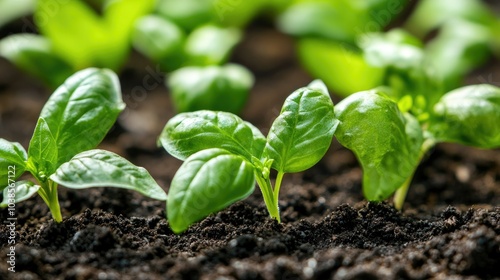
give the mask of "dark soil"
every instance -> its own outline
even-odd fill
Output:
[[[76,191],[60,187],[60,199],[64,222],[55,225],[41,197],[17,204],[15,273],[8,272],[9,232],[5,224],[0,225],[0,279],[371,279],[500,279],[500,150],[484,151],[456,145],[438,145],[425,159],[417,171],[402,213],[395,211],[390,202],[375,204],[364,201],[361,192],[361,169],[351,152],[334,143],[325,158],[313,168],[304,173],[286,175],[280,197],[282,224],[269,219],[258,188],[249,198],[203,220],[181,235],[172,234],[165,217],[165,205],[126,190],[101,188]],[[146,167],[165,190],[181,163],[156,146],[156,139],[167,120],[174,115],[167,91],[159,78],[158,86],[143,96],[132,95],[132,88],[141,85],[143,77],[156,72],[155,67],[135,53],[121,74],[124,97],[128,107],[101,147],[123,155],[134,163]],[[286,96],[294,90],[307,84],[311,79],[299,66],[294,57],[293,40],[265,26],[251,29],[244,43],[239,46],[232,60],[244,64],[256,74],[257,80],[243,118],[257,125],[265,134]],[[17,70],[5,60],[0,60],[0,137],[19,142],[27,147],[39,113],[50,93],[44,86]],[[467,79],[471,83],[500,81],[499,62],[492,62]],[[0,211],[0,220],[6,221],[8,216],[6,211]]]

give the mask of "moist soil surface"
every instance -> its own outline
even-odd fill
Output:
[[[365,202],[360,188],[362,172],[353,154],[334,142],[324,159],[308,171],[285,175],[280,196],[281,225],[269,218],[258,187],[250,197],[195,224],[181,236],[173,234],[166,219],[164,203],[145,198],[131,191],[107,188],[95,188],[79,191],[59,187],[59,195],[64,221],[60,224],[54,223],[46,206],[38,196],[16,205],[15,273],[8,271],[10,230],[3,221],[0,227],[0,279],[430,279],[500,279],[500,150],[486,151],[448,144],[439,145],[429,153],[417,170],[403,212],[396,211],[390,201],[378,204]],[[156,140],[164,125],[174,114],[161,74],[155,65],[134,53],[120,74],[125,102],[128,107],[100,147],[117,153],[138,165],[145,167],[165,190],[181,163],[156,146]],[[294,55],[293,40],[265,26],[250,28],[243,43],[238,46],[231,60],[245,65],[256,74],[256,83],[242,117],[255,124],[266,134],[287,95],[310,82],[311,78],[300,67]],[[4,60],[0,60],[0,137],[18,142],[27,147],[39,113],[51,91]],[[498,61],[493,61],[468,77],[468,83],[500,80]],[[139,91],[146,76],[158,81],[156,86],[145,91]],[[0,220],[7,221],[8,212],[1,210]]]

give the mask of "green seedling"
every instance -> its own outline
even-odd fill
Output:
[[[173,178],[169,191],[169,199],[167,205],[167,216],[172,230],[177,233],[184,231],[193,223],[246,197],[253,192],[256,180],[260,188],[268,211],[271,217],[279,222],[280,218],[278,202],[279,192],[284,174],[304,171],[314,165],[323,157],[330,145],[338,121],[334,121],[333,104],[324,84],[318,80],[308,86],[295,91],[287,98],[279,115],[274,122],[266,139],[259,130],[249,123],[230,113],[225,112],[201,111],[180,114],[171,119],[166,125],[160,137],[159,141],[170,154],[184,162]],[[271,169],[275,169],[277,173],[274,189],[270,179]]]
[[[36,193],[40,195],[49,208],[55,222],[62,222],[57,190],[59,184],[69,188],[80,189],[101,186],[107,186],[134,190],[144,195],[155,199],[166,200],[166,194],[145,169],[134,165],[116,154],[102,150],[91,150],[101,142],[125,106],[122,100],[118,78],[112,71],[90,68],[76,73],[54,92],[42,110],[27,151],[19,144],[0,139],[0,186],[3,191],[3,200],[0,206],[5,207],[27,199]],[[32,174],[37,183],[27,180],[15,181],[26,171]]]
[[[184,67],[172,73],[168,78],[167,84],[171,91],[172,98],[175,106],[178,112],[196,111],[208,108],[212,110],[231,112],[236,114],[240,112],[246,102],[250,89],[253,85],[254,79],[250,71],[239,65],[233,64],[229,64],[224,66],[190,67]]]
[[[229,57],[231,51],[242,38],[242,32],[236,28],[224,28],[213,25],[206,25],[197,28],[190,34],[186,41],[185,48],[187,59],[186,65],[197,65],[201,66],[210,65],[217,65],[225,63]]]
[[[137,50],[153,61],[159,63],[162,69],[168,71],[172,71],[182,66],[186,58],[183,50],[186,36],[184,31],[172,22],[162,17],[154,15],[151,15],[140,18],[135,24],[133,34],[133,45]]]
[[[424,106],[427,101],[424,96],[406,96],[396,103],[389,93],[391,89],[378,89],[356,93],[339,102],[335,109],[335,116],[340,122],[335,135],[340,143],[355,153],[363,169],[363,191],[366,198],[372,201],[380,201],[387,198],[395,192],[394,203],[397,210],[402,207],[415,170],[424,155],[437,143],[446,142],[458,143],[475,147],[487,149],[500,147],[500,89],[491,85],[474,85],[457,89],[445,94],[432,106]]]

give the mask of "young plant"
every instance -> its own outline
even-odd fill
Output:
[[[36,193],[40,195],[49,208],[55,222],[62,222],[57,190],[58,184],[75,189],[80,189],[101,186],[108,186],[134,190],[154,199],[166,200],[166,194],[145,169],[134,165],[116,154],[102,150],[91,150],[101,142],[125,106],[122,100],[118,78],[112,71],[90,68],[76,73],[54,92],[42,110],[27,151],[19,144],[0,139],[0,186],[3,191],[3,200],[0,206],[4,207],[27,199]],[[15,181],[26,171],[32,174],[37,183],[26,180]]]
[[[320,81],[315,81],[308,86],[295,91],[287,98],[279,115],[274,122],[266,139],[259,130],[249,123],[230,113],[225,112],[201,111],[180,114],[171,119],[166,125],[160,137],[159,141],[170,154],[185,161],[172,180],[169,192],[169,199],[167,205],[167,216],[172,230],[177,233],[184,231],[193,223],[246,197],[253,192],[256,180],[260,188],[268,211],[271,217],[279,222],[280,218],[278,201],[281,184],[284,174],[304,171],[318,162],[324,155],[329,147],[338,123],[334,120],[333,104],[324,84]],[[277,170],[277,174],[274,189],[270,178],[271,168]]]
[[[205,109],[230,112],[236,114],[240,112],[246,102],[251,87],[252,87],[254,80],[252,73],[242,66],[234,64],[229,64],[224,66],[186,67],[180,69],[174,72],[168,77],[167,84],[171,91],[172,100],[178,112],[182,112],[195,111]]]
[[[363,169],[363,191],[366,198],[372,201],[380,201],[387,198],[395,192],[394,203],[397,210],[402,208],[414,171],[425,154],[437,143],[450,142],[486,149],[496,148],[500,146],[500,88],[490,85],[473,85],[457,89],[445,94],[432,106],[426,106],[421,104],[429,101],[422,96],[407,96],[397,103],[387,94],[391,89],[378,89],[356,93],[339,102],[335,109],[335,116],[340,122],[335,135],[340,143],[355,153]],[[417,117],[412,110],[416,106],[420,113]]]

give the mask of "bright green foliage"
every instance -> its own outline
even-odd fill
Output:
[[[183,30],[170,21],[158,16],[151,15],[140,18],[135,24],[133,35],[133,39],[134,47],[149,58],[156,62],[160,63],[162,69],[169,71],[175,70],[183,64],[185,59],[183,50],[186,36]]]
[[[255,182],[252,164],[240,156],[223,149],[214,148],[200,151],[187,159],[180,168],[180,172],[173,179],[170,187],[167,208],[170,224],[174,232],[181,232],[187,229],[189,225],[207,216],[208,213],[212,213],[223,209],[233,203],[237,201],[245,198],[254,191]]]
[[[41,36],[32,34],[14,34],[0,40],[0,56],[4,57],[23,70],[37,77],[40,77],[44,82],[53,87],[60,85],[68,77],[73,73],[72,67],[63,60],[60,56],[56,54],[49,40]]]
[[[351,95],[339,103],[336,107],[336,118],[341,122],[335,134],[340,143],[355,153],[363,168],[363,191],[366,198],[372,201],[379,201],[388,197],[405,182],[408,177],[412,175],[418,163],[420,151],[423,141],[422,131],[416,119],[412,115],[400,113],[397,104],[377,90],[372,90]]]
[[[476,147],[488,149],[500,147],[500,88],[490,85],[485,85],[468,86],[452,91],[444,95],[434,108],[434,117],[431,121],[429,129],[437,140],[445,142],[453,142]]]
[[[363,190],[367,199],[377,201],[385,199],[397,190],[395,198],[395,204],[398,209],[402,207],[413,173],[424,154],[437,143],[444,142],[454,142],[481,148],[500,148],[500,88],[489,85],[474,85],[461,88],[444,94],[433,107],[419,106],[423,111],[420,116],[425,113],[428,117],[417,119],[412,113],[412,107],[417,106],[419,102],[413,102],[410,95],[405,95],[397,104],[393,97],[384,94],[382,90],[355,93],[342,101],[336,107],[335,114],[340,123],[335,135],[341,144],[350,149],[356,154],[363,168]],[[401,112],[401,108],[407,109],[408,113]],[[420,96],[425,102],[425,96]]]
[[[261,154],[267,141],[260,131],[251,124],[245,121],[231,113],[203,110],[194,112],[178,114],[167,123],[159,139],[162,146],[173,156],[181,160],[185,160],[192,155],[203,150],[218,147],[229,151],[234,154],[239,155],[251,161],[253,156]]]
[[[156,183],[149,173],[143,167],[138,167],[121,157],[111,152],[95,149],[78,154],[69,161],[61,165],[54,174],[50,175],[50,179],[66,187],[74,189],[80,189],[103,186],[122,188],[136,191],[146,196],[161,200],[167,200],[166,195],[162,189],[158,187]]]
[[[62,221],[57,192],[58,183],[71,188],[85,188],[99,186],[107,186],[131,189],[158,200],[166,200],[166,195],[144,168],[137,167],[115,154],[100,150],[90,150],[100,143],[125,106],[122,100],[118,78],[112,71],[90,68],[76,73],[54,92],[42,110],[27,152],[19,144],[0,139],[0,166],[6,174],[2,174],[0,186],[4,193],[4,200],[2,206],[27,199],[37,192],[48,206],[56,223]],[[25,171],[29,171],[40,185],[27,181],[14,182]]]
[[[256,179],[264,198],[264,201],[271,217],[280,221],[278,202],[279,191],[284,173],[302,171],[311,167],[323,157],[330,145],[337,123],[334,119],[333,104],[323,83],[317,81],[304,88],[298,89],[287,98],[279,116],[273,124],[267,139],[254,127],[233,114],[223,112],[201,111],[179,114],[167,123],[159,141],[169,153],[185,161],[174,177],[169,193],[169,200],[167,204],[167,217],[174,232],[182,232],[192,223],[245,197],[251,193]],[[270,182],[270,168],[275,168],[278,172],[274,189]]]
[[[18,143],[10,142],[4,139],[0,138],[0,190],[7,186],[9,177],[13,180],[15,180],[24,173],[25,169],[26,169],[27,153],[23,147]],[[8,167],[10,166],[16,166],[14,167]]]
[[[245,68],[235,64],[229,64],[224,66],[190,67],[184,67],[172,73],[169,77],[167,82],[171,91],[173,102],[178,112],[183,112],[201,110],[207,108],[234,113],[239,113],[245,104],[251,87],[252,87],[254,80],[252,73]]]
[[[225,63],[229,56],[230,52],[241,39],[242,36],[241,31],[235,28],[223,28],[212,25],[205,25],[207,26],[202,26],[194,30],[187,39],[185,47],[185,51],[188,58],[187,64],[192,65],[216,65]]]

